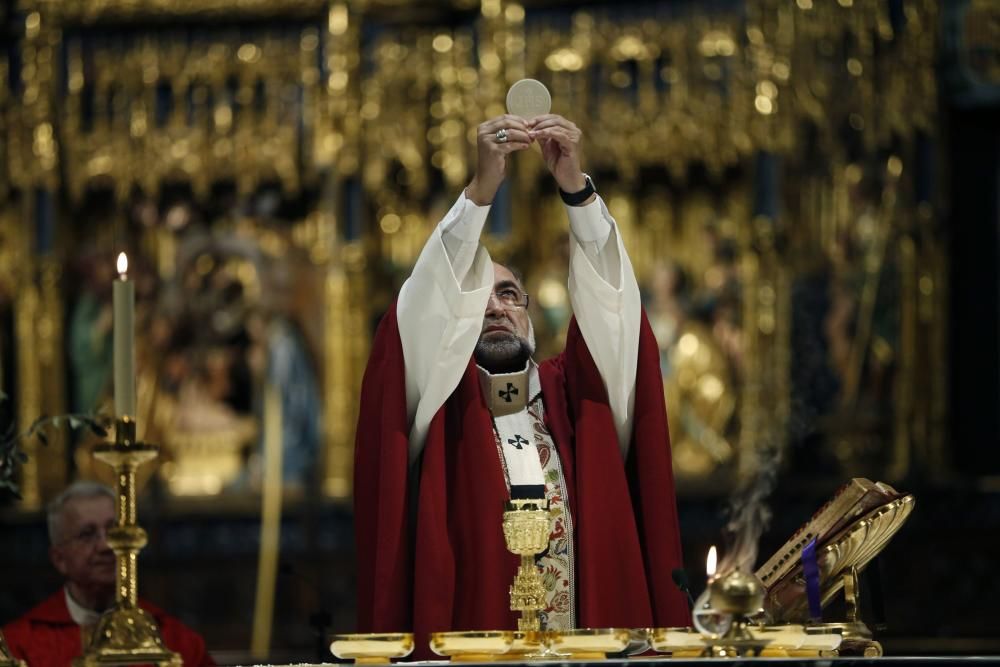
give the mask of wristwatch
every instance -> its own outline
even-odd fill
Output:
[[[596,192],[593,182],[589,175],[584,174],[586,185],[582,190],[572,193],[568,193],[559,188],[559,194],[563,201],[566,205],[575,206],[580,205]]]

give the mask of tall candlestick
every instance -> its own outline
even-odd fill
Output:
[[[116,415],[120,418],[126,416],[134,418],[136,413],[134,327],[134,285],[127,277],[128,263],[126,254],[122,251],[117,260],[118,279],[114,281],[113,290],[114,354],[114,398]]]

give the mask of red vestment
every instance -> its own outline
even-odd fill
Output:
[[[415,657],[427,657],[427,633],[436,631],[515,629],[517,617],[510,610],[508,589],[518,566],[517,558],[507,551],[501,528],[504,505],[509,496],[495,445],[491,415],[481,393],[475,363],[471,360],[459,384],[431,422],[421,458],[410,469],[403,355],[394,305],[378,327],[363,383],[355,455],[355,523],[358,571],[358,629],[362,632],[414,631],[417,635]],[[658,346],[643,313],[640,334],[632,440],[627,460],[623,463],[606,389],[575,319],[570,324],[564,352],[539,366],[545,419],[562,461],[575,532],[575,565],[576,618],[578,627],[656,627],[689,625],[687,602],[672,582],[672,570],[681,566],[681,550]]]
[[[82,654],[81,628],[72,618],[66,603],[65,590],[61,589],[19,618],[1,628],[13,656],[24,661],[31,667],[69,667],[74,659]],[[202,637],[180,621],[141,599],[139,605],[152,615],[160,630],[160,636],[167,648],[180,654],[186,667],[205,667],[214,666],[215,662],[208,653]]]

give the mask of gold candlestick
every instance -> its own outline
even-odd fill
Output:
[[[147,534],[137,523],[135,478],[138,466],[155,458],[158,454],[158,446],[136,441],[135,421],[126,415],[117,419],[115,444],[104,443],[95,447],[94,457],[114,467],[117,484],[117,525],[108,532],[107,542],[116,555],[116,600],[114,605],[102,615],[82,656],[74,660],[74,667],[95,667],[101,665],[152,664],[174,667],[182,667],[181,656],[168,650],[162,642],[157,625],[150,614],[138,606],[138,577],[137,554],[147,543]]]
[[[508,550],[522,558],[513,584],[510,589],[511,609],[522,613],[518,621],[518,629],[527,632],[537,632],[541,630],[538,612],[544,609],[545,590],[540,573],[535,564],[535,556],[544,551],[548,544],[550,532],[550,518],[547,499],[529,499],[525,500],[511,500],[503,517],[503,531]]]

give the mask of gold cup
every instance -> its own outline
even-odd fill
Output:
[[[535,563],[535,556],[547,548],[551,529],[548,502],[543,499],[511,500],[503,516],[503,531],[508,550],[522,558],[513,584],[510,588],[511,610],[522,612],[518,622],[518,630],[528,632],[541,630],[538,614],[545,606],[545,590],[541,575]]]
[[[357,664],[388,664],[392,658],[404,658],[412,653],[414,646],[414,637],[412,633],[357,633],[332,635],[331,639],[330,650],[333,655],[340,659],[352,659]]]

